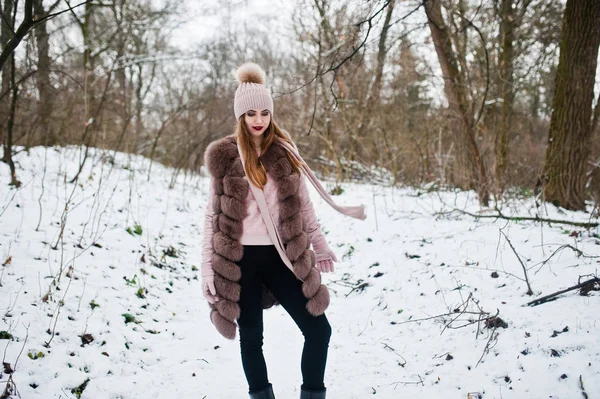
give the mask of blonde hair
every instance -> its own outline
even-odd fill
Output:
[[[249,180],[256,186],[263,189],[267,181],[266,170],[258,158],[255,148],[251,139],[251,134],[244,120],[245,114],[239,118],[236,131],[237,139],[241,149],[243,163]],[[271,121],[264,133],[264,137],[260,149],[262,154],[266,152],[272,145],[281,142],[286,142],[293,146],[293,141],[284,133],[271,116]],[[295,172],[300,173],[301,167],[301,163],[285,151],[286,156]]]

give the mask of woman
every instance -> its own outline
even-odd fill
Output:
[[[262,349],[263,337],[262,309],[280,303],[300,328],[305,338],[301,364],[302,378],[301,399],[325,399],[324,375],[331,328],[324,313],[329,303],[329,292],[321,283],[320,272],[333,272],[336,257],[329,247],[320,229],[302,173],[309,177],[320,193],[338,211],[360,219],[365,219],[363,207],[342,207],[335,205],[299,155],[289,135],[280,129],[273,119],[273,102],[269,89],[264,85],[265,73],[257,64],[245,63],[235,72],[239,83],[234,100],[234,114],[238,122],[236,133],[211,143],[205,152],[205,164],[211,176],[211,185],[205,218],[202,269],[202,291],[211,308],[211,321],[225,338],[234,339],[239,326],[242,364],[249,386],[250,399],[274,399],[273,389],[269,381]]]

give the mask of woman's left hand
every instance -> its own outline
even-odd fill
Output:
[[[319,271],[323,273],[333,272],[334,270],[334,262],[337,262],[337,258],[333,252],[333,251],[329,250],[327,254],[328,258],[323,259],[316,262],[316,266]]]

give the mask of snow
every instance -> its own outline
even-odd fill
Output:
[[[473,192],[432,192],[348,183],[336,201],[343,204],[367,204],[368,219],[362,223],[333,212],[313,190],[311,196],[330,244],[340,259],[335,272],[324,276],[333,297],[327,315],[333,328],[326,379],[329,399],[380,397],[466,398],[480,393],[482,398],[583,398],[580,380],[590,398],[600,396],[600,320],[598,291],[584,297],[574,290],[551,302],[534,307],[525,306],[526,302],[570,286],[597,273],[600,262],[600,232],[566,225],[473,218],[456,210],[486,215],[494,212],[480,209]],[[136,156],[93,149],[76,184],[67,182],[76,174],[83,150],[79,147],[36,149],[16,155],[18,175],[23,184],[20,190],[8,189],[9,167],[0,165],[0,284],[0,331],[8,331],[15,339],[1,339],[3,358],[15,371],[12,377],[21,398],[76,398],[71,390],[90,379],[80,397],[85,399],[182,398],[231,398],[247,396],[238,343],[221,338],[208,319],[208,307],[201,294],[199,276],[203,210],[208,191],[208,178],[194,175],[175,175],[173,170],[153,163],[151,179],[147,179],[149,160]],[[302,336],[284,310],[278,307],[265,311],[265,355],[277,398],[299,397]],[[548,204],[537,208],[533,199],[512,200],[501,205],[503,213],[589,222],[589,213],[562,211]],[[505,321],[509,327],[490,329],[478,322],[480,309]],[[505,233],[528,269],[534,296],[527,296],[521,263],[500,231]],[[92,334],[93,342],[82,346],[82,334]],[[4,390],[9,374],[1,373],[0,393]],[[123,314],[131,314],[137,321],[126,323]],[[32,359],[27,356],[41,352],[45,357]],[[475,314],[454,313],[465,309]],[[60,239],[61,219],[65,232]]]

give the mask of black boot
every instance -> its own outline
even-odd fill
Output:
[[[302,388],[301,389],[300,399],[325,399],[326,397],[326,391],[325,389],[318,391],[304,390],[306,389]]]
[[[250,399],[275,399],[272,386],[270,383],[267,387],[259,391],[254,393],[250,393]]]

